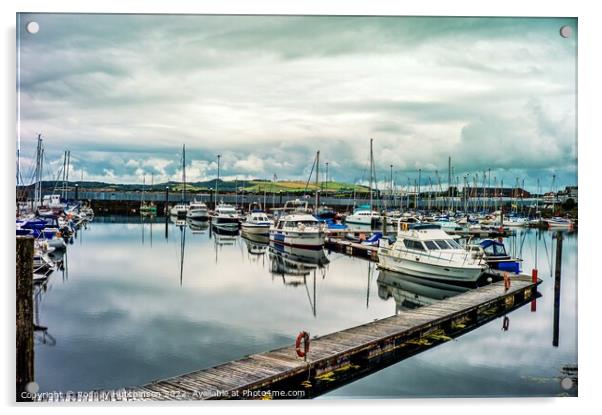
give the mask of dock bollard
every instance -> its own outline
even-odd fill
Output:
[[[538,279],[538,272],[537,268],[533,268],[535,269],[532,269],[532,283],[536,284]]]

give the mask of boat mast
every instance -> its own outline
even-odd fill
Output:
[[[218,202],[218,196],[219,192],[218,190],[219,186],[220,172],[220,166],[221,154],[218,154],[217,157],[217,177],[215,187],[215,200],[214,205],[217,206]]]
[[[551,190],[552,196],[552,215],[554,215],[555,209],[556,196],[555,189],[555,179],[556,175],[554,173],[553,175],[552,186]]]
[[[537,188],[536,205],[536,214],[537,214],[539,210],[538,205],[538,203],[540,195],[540,182],[538,177],[537,182]]]
[[[448,156],[448,191],[447,193],[448,199],[447,201],[448,209],[451,209],[451,188],[452,184],[451,180],[452,176],[451,171],[451,156]]]
[[[417,202],[416,209],[418,209],[418,204],[420,203],[421,191],[421,169],[418,169],[418,173],[417,192]]]
[[[185,202],[186,190],[186,177],[185,162],[186,164],[185,157],[185,144],[183,144],[182,163],[182,169],[183,167],[182,176],[183,181],[182,198],[182,204],[186,203]]]
[[[313,212],[317,213],[319,204],[319,189],[320,191],[319,182],[319,167],[320,163],[319,161],[320,151],[318,150],[316,154],[316,171],[315,182],[316,188],[315,207],[315,211]]]
[[[42,141],[41,134],[38,134],[36,154],[36,165],[35,176],[34,199],[34,211],[41,203],[41,196],[42,188],[41,190],[42,182],[41,184],[42,172],[42,164],[43,158],[42,151]]]
[[[67,194],[69,179],[70,161],[70,150],[67,150],[67,155],[66,174],[65,190],[65,194],[64,198],[67,199]]]
[[[369,194],[370,200],[370,211],[374,210],[373,209],[373,195],[372,191],[373,179],[373,140],[371,137],[370,142],[370,173],[369,184],[369,188],[370,196]]]

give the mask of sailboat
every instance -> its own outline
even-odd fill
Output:
[[[380,214],[373,209],[373,192],[372,187],[373,183],[373,179],[375,179],[374,160],[373,153],[373,139],[370,139],[370,182],[369,186],[370,198],[370,202],[369,206],[361,206],[358,208],[350,215],[345,218],[345,222],[349,224],[354,224],[375,226],[382,222]]]
[[[141,215],[156,215],[157,211],[156,207],[152,201],[146,202],[145,199],[145,176],[143,176],[143,184],[141,198],[141,203],[140,208],[139,210]]]
[[[182,178],[183,186],[182,191],[181,202],[177,204],[171,208],[170,212],[172,216],[176,216],[179,218],[185,218],[189,209],[189,207],[185,202],[186,183],[185,164],[185,145],[183,145],[182,156]]]

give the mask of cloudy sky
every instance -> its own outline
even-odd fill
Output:
[[[447,158],[451,155],[456,177],[491,170],[492,177],[512,186],[517,177],[533,190],[539,177],[544,191],[549,189],[554,173],[560,186],[577,183],[576,92],[577,23],[575,19],[545,18],[448,18],[362,17],[95,15],[22,14],[18,25],[20,128],[23,179],[28,182],[37,133],[44,137],[48,176],[57,174],[64,149],[71,150],[72,178],[132,183],[154,174],[154,181],[178,180],[181,174],[181,146],[186,143],[188,181],[211,179],[216,176],[216,154],[222,154],[222,174],[227,178],[307,179],[316,149],[321,151],[321,161],[328,162],[332,180],[366,181],[370,138],[374,138],[374,151],[379,181],[393,164],[396,183],[405,184],[422,168],[424,181],[435,180],[435,169],[447,182]],[[24,29],[28,21],[39,22],[39,33],[30,34]],[[559,28],[567,24],[574,30],[569,38],[559,36]]]

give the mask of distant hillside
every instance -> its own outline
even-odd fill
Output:
[[[215,180],[187,183],[186,190],[192,192],[207,192],[215,189],[217,183],[221,192],[235,192],[238,185],[238,191],[244,191],[254,193],[259,193],[264,192],[270,193],[274,192],[301,193],[305,191],[306,187],[306,182],[302,181],[278,181],[274,182],[265,180],[249,180],[229,181]],[[183,184],[181,183],[172,181],[143,186],[142,184],[118,184],[101,182],[85,181],[74,181],[68,183],[67,187],[71,189],[76,185],[82,190],[101,191],[140,191],[144,188],[145,191],[164,191],[167,185],[174,192],[182,190]],[[341,182],[330,182],[319,185],[323,191],[338,192],[354,192],[354,186],[357,193],[368,192],[368,187]],[[51,191],[56,188],[59,192],[63,183],[56,184],[56,182],[44,181],[42,185],[45,192]],[[312,192],[316,190],[315,181],[307,185],[308,191]],[[33,188],[33,186],[28,186],[28,188]]]

